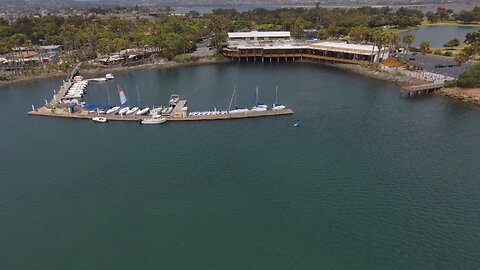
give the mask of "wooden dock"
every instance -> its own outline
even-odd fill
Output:
[[[431,83],[419,85],[409,86],[403,87],[401,90],[401,96],[405,95],[406,96],[416,96],[430,93],[440,89],[444,87],[444,83],[440,83]]]
[[[221,114],[199,115],[191,116],[193,115],[188,115],[186,104],[186,100],[180,100],[176,103],[175,107],[170,115],[164,117],[169,121],[175,122],[182,121],[198,121],[221,120],[227,120],[251,118],[262,117],[269,117],[286,115],[290,115],[294,114],[293,110],[287,108],[282,110],[252,111],[248,111],[244,113],[231,113]],[[57,108],[53,110],[46,107],[42,107],[27,113],[30,115],[38,116],[55,117],[90,120],[95,117],[99,116],[104,117],[109,121],[120,121],[139,122],[144,119],[151,118],[151,115],[136,116],[138,115],[128,115],[106,114],[89,113],[87,110],[81,109],[77,109],[73,112],[71,112],[66,108]]]

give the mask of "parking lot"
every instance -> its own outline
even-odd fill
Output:
[[[446,75],[452,77],[457,78],[468,69],[474,66],[478,62],[472,61],[468,61],[467,63],[463,63],[461,66],[457,66],[456,62],[454,61],[452,57],[448,57],[436,55],[424,55],[420,54],[414,55],[409,54],[399,56],[405,59],[409,62],[414,65],[422,68],[426,71],[432,72],[438,74]],[[449,66],[448,65],[455,67],[437,67],[440,66]]]

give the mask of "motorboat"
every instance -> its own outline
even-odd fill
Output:
[[[96,122],[103,123],[107,122],[107,118],[103,117],[95,117],[91,119]]]
[[[166,118],[159,115],[155,115],[150,118],[146,118],[142,120],[141,121],[142,124],[161,124],[166,122],[167,120]]]
[[[171,97],[169,103],[170,105],[174,105],[174,104],[178,103],[179,99],[179,95],[175,94],[171,95]]]
[[[150,115],[152,116],[156,115],[160,115],[162,113],[163,107],[157,107],[159,108],[154,108],[150,110]]]
[[[147,113],[148,113],[149,109],[150,111],[149,107],[145,107],[147,108],[139,109],[136,113],[136,115],[143,115]]]
[[[107,73],[105,77],[107,80],[111,80],[114,79],[114,76],[110,73],[108,75]]]
[[[120,107],[119,106],[115,106],[111,108],[106,111],[106,114],[113,114],[120,110]]]
[[[128,107],[123,107],[125,108],[121,108],[118,112],[119,115],[125,115],[126,113],[130,108]]]
[[[107,78],[95,78],[90,80],[93,80],[91,81],[99,82],[103,82],[107,81]]]
[[[125,114],[127,115],[131,115],[137,112],[139,109],[138,107],[133,107],[129,109]]]

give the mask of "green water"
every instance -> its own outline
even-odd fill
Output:
[[[187,123],[169,123],[159,126],[144,126],[134,123],[94,123],[90,121],[26,116],[31,104],[40,105],[60,83],[57,78],[6,87],[0,91],[0,259],[1,269],[480,269],[480,231],[480,142],[480,108],[432,96],[413,99],[401,98],[396,85],[317,65],[301,64],[225,64],[116,74],[116,80],[110,84],[110,95],[113,100],[115,84],[125,85],[132,104],[136,102],[135,84],[139,86],[141,102],[148,104],[165,102],[173,91],[187,98],[191,109],[226,108],[236,83],[240,105],[251,105],[255,88],[259,84],[261,101],[272,103],[275,85],[279,85],[279,101],[294,109],[295,116],[242,120]],[[105,84],[91,85],[88,95],[90,102],[105,102]],[[291,127],[298,118],[304,122],[300,129]]]
[[[480,30],[480,26],[429,26],[416,28],[405,32],[399,33],[401,38],[408,34],[412,34],[415,36],[415,40],[412,45],[418,47],[422,41],[430,41],[433,48],[443,48],[443,45],[449,41],[455,38],[459,39],[460,43],[464,45],[465,35],[470,32],[475,32]]]

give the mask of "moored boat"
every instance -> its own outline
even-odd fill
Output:
[[[150,111],[149,107],[145,107],[147,108],[139,109],[136,113],[136,115],[143,115],[147,113],[148,113],[149,109]]]
[[[133,107],[129,109],[125,114],[127,115],[131,115],[137,112],[139,109],[138,107]]]
[[[126,113],[130,108],[128,107],[123,107],[125,108],[121,108],[118,112],[119,115],[125,115]]]
[[[106,111],[106,114],[113,114],[120,110],[120,107],[119,106],[115,106],[111,108]]]
[[[114,76],[110,73],[108,74],[106,74],[105,78],[109,80],[114,79]]]
[[[272,110],[282,110],[286,109],[286,106],[283,105],[278,103],[277,99],[278,97],[278,85],[276,88],[275,102],[273,103]]]
[[[92,120],[96,122],[103,123],[107,122],[107,118],[103,117],[93,117]]]
[[[150,118],[146,118],[142,120],[141,121],[142,124],[161,124],[166,122],[167,120],[166,118],[161,116],[162,115],[155,115]]]

